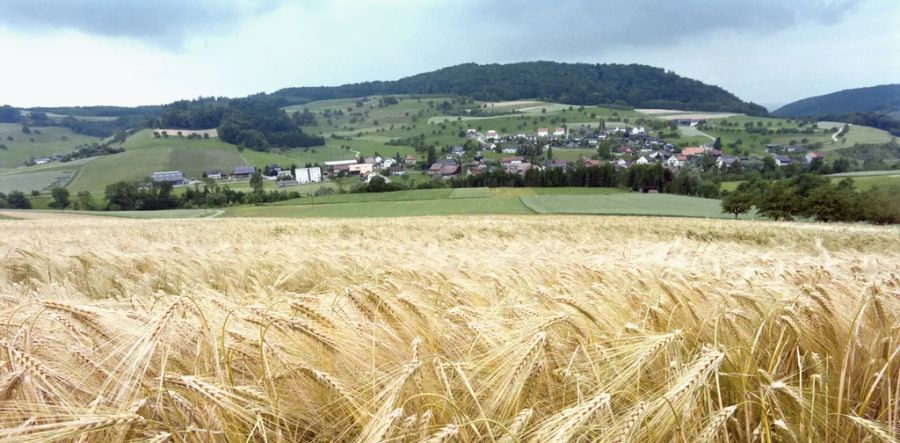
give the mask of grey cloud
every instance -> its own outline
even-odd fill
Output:
[[[454,16],[459,24],[465,23],[476,34],[488,35],[495,39],[496,56],[504,55],[514,58],[552,57],[562,55],[595,54],[607,47],[635,47],[662,46],[692,38],[713,38],[720,32],[766,33],[784,30],[805,22],[828,23],[839,22],[863,0],[611,0],[601,1],[579,0],[536,1],[522,0],[500,0],[488,3],[479,1],[468,3],[456,10]]]
[[[77,0],[3,0],[0,4],[0,23],[9,27],[34,31],[41,28],[60,29],[72,29],[96,35],[133,38],[160,44],[175,49],[181,46],[186,36],[195,31],[206,30],[220,26],[235,23],[247,16],[252,16],[272,10],[281,4],[283,0]]]

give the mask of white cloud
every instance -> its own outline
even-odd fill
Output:
[[[855,7],[850,2],[806,0],[786,6],[773,0],[762,0],[753,11],[743,14],[747,0],[724,1],[698,9],[679,2],[681,10],[645,0],[605,2],[603,7],[577,0],[548,3],[504,0],[488,4],[467,0],[451,3],[432,1],[392,0],[377,2],[354,0],[325,0],[302,4],[271,1],[228,0],[216,26],[197,25],[196,20],[178,19],[174,34],[154,22],[132,19],[145,30],[123,33],[43,20],[37,28],[24,25],[39,19],[29,16],[0,28],[0,101],[19,106],[93,104],[152,104],[205,95],[237,96],[291,86],[328,85],[378,79],[386,80],[468,61],[485,63],[545,59],[561,61],[647,63],[726,88],[745,99],[763,102],[784,101],[843,88],[898,81],[900,44],[900,4],[891,0],[869,0]],[[178,35],[177,51],[165,42]],[[104,0],[76,0],[100,5]]]

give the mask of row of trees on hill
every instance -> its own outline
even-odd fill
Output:
[[[753,115],[767,115],[766,108],[755,104],[744,102],[724,89],[680,76],[662,69],[644,65],[596,64],[572,64],[549,62],[527,62],[504,65],[496,64],[485,65],[465,64],[446,68],[393,81],[376,81],[332,87],[305,87],[284,89],[272,94],[294,102],[393,94],[450,94],[488,101],[535,99],[579,105],[617,105],[621,106],[741,112]]]
[[[173,194],[173,186],[169,183],[153,183],[149,185],[135,182],[121,181],[107,186],[105,192],[105,205],[95,206],[96,209],[137,211],[144,210],[160,210],[184,208],[194,208],[223,207],[244,204],[267,203],[299,198],[300,194],[296,191],[282,192],[275,190],[266,192],[263,188],[263,180],[260,172],[256,171],[250,181],[252,192],[245,192],[232,190],[227,186],[222,186],[210,181],[201,185],[188,188],[180,195]]]
[[[553,168],[540,169],[534,168],[521,175],[500,169],[476,175],[467,175],[444,181],[432,181],[416,184],[417,188],[451,187],[456,188],[481,187],[594,187],[623,188],[635,191],[652,191],[709,198],[719,198],[719,183],[704,179],[698,171],[693,169],[684,169],[676,173],[657,164],[651,165],[636,165],[626,170],[618,169],[607,163],[603,165],[587,167],[581,166],[569,169]],[[394,182],[386,184],[382,181],[373,180],[366,186],[359,186],[353,189],[354,192],[386,192],[407,189],[403,184]]]
[[[877,224],[893,224],[900,223],[900,186],[874,187],[864,191],[857,190],[852,178],[846,178],[835,184],[829,178],[813,174],[804,174],[789,179],[768,181],[759,178],[740,184],[737,189],[725,198],[722,203],[723,211],[737,216],[749,212],[755,206],[760,215],[777,220],[792,220],[796,218],[806,218],[826,222],[848,222],[865,221]]]
[[[299,124],[304,122],[305,115],[298,119],[291,118],[276,102],[255,96],[242,99],[225,99],[207,98],[189,101],[180,101],[167,106],[160,117],[160,125],[167,128],[180,129],[201,129],[218,128],[219,137],[224,141],[258,151],[265,151],[272,147],[290,148],[318,146],[326,143],[323,137],[304,133]]]

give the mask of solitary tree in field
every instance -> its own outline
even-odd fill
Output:
[[[250,184],[254,194],[262,194],[264,185],[262,175],[258,169],[253,174],[250,179]]]
[[[92,210],[96,209],[94,201],[92,195],[87,191],[82,191],[77,194],[77,205],[78,205],[77,209],[84,210]]]
[[[61,187],[56,187],[52,189],[51,194],[56,207],[60,209],[64,209],[69,206],[70,202],[70,195],[69,191],[65,188]]]
[[[722,210],[727,213],[734,214],[736,220],[739,215],[749,212],[752,208],[753,202],[752,196],[750,194],[740,191],[735,191],[724,200],[722,202]]]

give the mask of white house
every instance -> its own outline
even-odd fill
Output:
[[[566,128],[558,127],[557,127],[553,133],[554,137],[560,137],[564,136],[566,132],[565,129]]]
[[[498,134],[496,130],[489,130],[488,132],[487,130],[486,138],[488,139],[492,139],[496,140],[498,138]]]
[[[640,165],[646,165],[650,163],[646,157],[642,156],[637,160],[636,159],[635,164]]]
[[[510,146],[512,147],[506,147],[501,150],[502,153],[507,154],[516,154],[518,150],[518,148],[514,146]]]
[[[397,163],[395,159],[394,158],[386,157],[382,162],[382,168],[389,168],[396,164]]]
[[[317,183],[322,181],[322,177],[321,168],[317,167],[305,168],[299,168],[299,167],[294,170],[294,176],[298,183],[302,184],[311,183]]]
[[[549,130],[546,128],[539,128],[537,132],[537,136],[540,137],[547,137],[549,134]]]
[[[776,156],[775,155],[774,160],[777,166],[782,167],[780,166],[785,166],[793,163],[793,159],[787,156]]]
[[[674,168],[679,168],[683,166],[686,160],[686,156],[682,155],[673,155],[666,160],[665,165]]]

